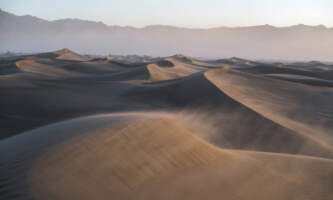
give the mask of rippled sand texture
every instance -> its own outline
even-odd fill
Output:
[[[333,92],[332,88],[333,66],[319,62],[284,64],[280,63],[262,63],[236,58],[212,61],[202,61],[181,55],[162,58],[155,62],[126,64],[108,59],[93,59],[65,49],[57,51],[32,55],[0,58],[0,199],[74,200],[95,199],[140,199],[145,200],[168,199],[229,199],[234,200],[298,199],[333,200]]]

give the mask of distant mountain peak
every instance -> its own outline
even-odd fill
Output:
[[[95,25],[100,26],[107,27],[107,25],[100,21],[99,22],[95,21],[84,20],[75,18],[67,18],[63,19],[60,19],[52,21],[52,22],[60,24],[64,24],[79,25]]]
[[[319,25],[318,25],[315,27],[326,29],[327,27],[325,25],[321,24]]]
[[[327,27],[326,26],[321,24],[317,25],[312,25],[314,26],[302,24],[296,24],[298,25],[290,26],[290,28],[316,28],[323,29],[327,29]]]
[[[5,11],[0,8],[0,14],[4,15],[8,15],[15,16],[15,15]]]
[[[258,27],[269,28],[277,28],[274,26],[269,24],[266,24],[262,25],[258,26]]]
[[[18,16],[1,10],[0,15],[0,51],[40,52],[46,49],[53,49],[60,46],[67,46],[85,53],[99,55],[106,55],[111,52],[114,54],[126,54],[126,53],[164,57],[179,52],[195,57],[209,58],[228,57],[234,56],[260,60],[262,59],[267,60],[332,60],[333,42],[333,27],[329,29],[322,25],[312,26],[301,24],[293,26],[275,27],[267,24],[258,26],[238,27],[206,28],[186,28],[162,25],[155,25],[142,28],[115,26],[109,26],[99,22],[78,19],[46,20],[40,19],[29,15],[23,16]],[[62,54],[70,51],[68,48],[57,52]],[[239,58],[235,60],[241,62]],[[178,60],[187,60],[178,58]]]
[[[168,25],[147,25],[149,26],[145,26],[144,29],[154,29],[152,30],[157,29],[178,29],[179,27]]]

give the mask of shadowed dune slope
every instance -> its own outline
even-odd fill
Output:
[[[0,150],[5,149],[11,152],[0,156],[1,167],[0,176],[2,185],[6,185],[2,191],[1,197],[13,197],[25,199],[29,197],[37,199],[107,199],[111,198],[122,199],[182,199],[186,198],[197,199],[221,199],[221,197],[229,199],[292,199],[296,198],[319,199],[331,199],[333,194],[331,189],[333,172],[333,161],[309,157],[221,150],[196,137],[179,123],[173,120],[171,116],[162,113],[150,114],[135,113],[131,114],[93,116],[67,121],[33,130],[15,137],[0,141]],[[311,186],[315,181],[316,187]],[[314,173],[313,168],[317,169]]]
[[[271,65],[265,65],[259,64],[253,67],[242,68],[241,71],[254,74],[276,75],[280,75],[280,80],[285,74],[284,80],[289,80],[294,82],[298,82],[318,86],[325,86],[332,87],[333,73],[333,67],[330,66],[319,68],[315,66],[307,66],[303,67],[303,65],[297,66],[292,66],[284,65],[281,67],[275,65],[269,64]],[[302,75],[303,79],[299,79]],[[308,78],[308,80],[304,79],[305,78]]]
[[[259,113],[265,117],[285,127],[307,136],[319,141],[330,149],[333,143],[332,137],[333,119],[329,116],[333,115],[333,108],[332,104],[333,96],[333,90],[331,89],[314,87],[288,82],[252,75],[230,70],[216,70],[205,73],[207,78],[229,96],[249,108]]]
[[[300,154],[332,158],[332,146],[330,142],[331,118],[330,90],[311,87],[231,71],[226,68],[219,71],[208,71],[215,66],[206,66],[204,62],[180,55],[169,57],[147,65],[121,65],[111,62],[77,62],[71,63],[60,61],[55,63],[50,55],[38,54],[43,56],[35,56],[27,66],[40,72],[40,77],[9,77],[1,79],[2,95],[1,103],[3,111],[0,115],[2,128],[5,136],[19,133],[26,130],[57,121],[96,113],[145,109],[152,110],[159,109],[177,111],[180,120],[197,135],[220,147],[232,149],[254,150],[270,152]],[[65,73],[75,74],[84,73],[86,76],[73,76],[63,79]],[[41,75],[58,74],[55,78],[46,78]],[[53,54],[62,54],[69,51],[65,49]],[[258,101],[263,108],[258,109]],[[37,60],[42,64],[38,64],[33,60]],[[19,62],[26,62],[29,58]]]
[[[326,80],[313,77],[299,75],[287,74],[265,74],[267,77],[279,79],[298,83],[301,83],[314,86],[329,87],[333,87],[333,81],[331,80]]]
[[[205,74],[201,73],[194,74],[185,78],[151,84],[147,84],[130,89],[124,94],[127,99],[131,99],[131,101],[145,103],[151,105],[158,106],[165,109],[171,109],[177,111],[178,120],[183,122],[192,132],[214,144],[223,148],[240,149],[299,154],[310,155],[332,158],[333,152],[331,145],[326,144],[323,139],[299,132],[291,129],[286,126],[266,117],[260,112],[253,110],[234,99],[207,79],[210,72]],[[222,69],[223,73],[228,73],[226,69]]]
[[[181,55],[152,59],[136,57],[126,62],[119,62],[105,58],[91,59],[66,49],[58,51],[17,57],[0,58],[0,199],[39,200],[131,199],[154,200],[184,199],[279,200],[290,199],[331,200],[333,196],[333,105],[333,88],[320,86],[330,81],[316,75],[326,73],[329,78],[330,66],[319,62],[284,64],[280,63],[263,64],[259,62],[235,58],[212,61],[203,61]],[[296,78],[317,81],[304,83]],[[278,80],[288,76],[290,80]],[[133,60],[143,60],[134,64]]]
[[[184,77],[197,72],[207,70],[214,67],[203,62],[190,58],[178,55],[165,58],[149,64],[141,63],[127,64],[121,63],[107,59],[89,59],[88,57],[80,55],[67,49],[63,49],[57,51],[26,56],[16,60],[10,61],[1,61],[0,73],[5,75],[19,73],[24,73],[28,75],[36,74],[37,75],[59,77],[57,78],[86,76],[108,76],[109,80],[120,81],[143,81],[154,82]]]
[[[62,49],[62,50],[46,53],[25,56],[12,60],[0,60],[0,73],[4,75],[12,74],[17,73],[26,73],[30,75],[34,74],[46,76],[55,76],[61,78],[70,76],[95,75],[104,75],[107,73],[118,72],[123,70],[123,65],[111,62],[89,61],[88,57],[80,55],[67,49]]]

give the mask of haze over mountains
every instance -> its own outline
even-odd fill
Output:
[[[324,26],[315,26],[297,25],[289,27],[276,27],[268,25],[248,27],[238,27],[234,28],[224,27],[208,29],[192,29],[157,25],[140,28],[113,26],[109,26],[101,22],[97,22],[74,19],[66,19],[49,21],[28,15],[23,16],[19,16],[0,10],[0,51],[33,52],[49,51],[55,49],[59,49],[65,46],[81,53],[96,54],[133,54],[157,56],[166,56],[181,53],[191,56],[212,58],[221,57],[230,57],[235,56],[253,59],[296,60],[311,60],[332,61],[333,43],[333,28],[329,28]]]

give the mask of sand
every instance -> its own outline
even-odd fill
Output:
[[[107,59],[90,59],[67,49],[57,51],[20,57],[4,58],[0,61],[0,199],[81,199],[240,199],[244,200],[259,199],[303,199],[328,200],[333,198],[333,142],[332,138],[333,114],[333,90],[327,82],[331,80],[329,76],[330,67],[320,63],[321,69],[327,68],[328,73],[318,72],[318,62],[286,64],[280,72],[281,64],[267,64],[236,58],[213,61],[202,61],[181,55],[170,56],[151,63],[124,64]],[[297,76],[310,77],[323,83],[304,82]],[[282,74],[289,78],[280,80]]]

